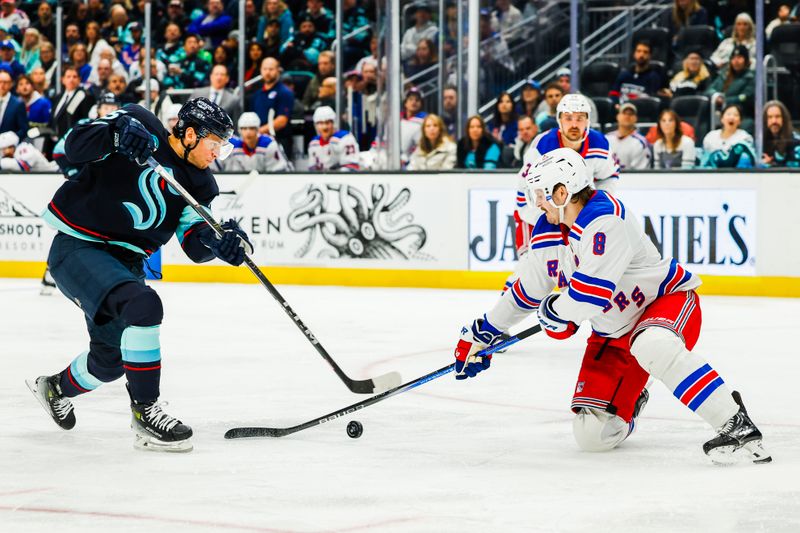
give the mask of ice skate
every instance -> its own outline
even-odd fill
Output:
[[[69,398],[64,397],[59,385],[60,375],[58,374],[54,376],[41,376],[32,381],[26,379],[26,384],[56,424],[64,430],[70,430],[75,426],[76,420],[73,406]]]
[[[132,400],[131,406],[132,414],[132,420],[131,427],[135,434],[134,445],[136,449],[151,451],[180,452],[188,452],[192,450],[193,446],[190,439],[192,432],[191,428],[176,418],[169,416],[162,410],[162,406],[167,404],[156,401],[144,404],[138,403]]]
[[[649,393],[647,388],[643,388],[634,406],[634,410],[629,426],[628,436],[630,436],[635,430],[638,424],[637,425],[638,418],[649,400]],[[648,387],[650,382],[648,380]]]
[[[40,295],[47,296],[53,294],[56,288],[55,281],[50,273],[49,269],[46,269],[41,281]]]
[[[735,390],[732,394],[733,398],[740,407],[739,411],[730,419],[724,425],[719,431],[717,436],[704,444],[702,448],[714,463],[725,465],[748,461],[758,464],[772,462],[771,455],[762,448],[762,434],[751,420],[743,404],[739,393]]]

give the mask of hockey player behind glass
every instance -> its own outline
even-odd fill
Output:
[[[591,189],[585,161],[572,149],[558,149],[544,155],[538,162],[524,166],[521,173],[527,184],[524,194],[541,212],[533,230],[528,253],[518,262],[515,283],[485,315],[464,328],[455,351],[457,379],[473,377],[490,366],[492,356],[476,357],[474,353],[497,342],[502,333],[535,312],[546,334],[560,340],[573,335],[584,320],[592,326],[572,401],[574,438],[583,451],[605,451],[616,447],[633,432],[637,418],[648,399],[646,384],[650,375],[663,382],[676,398],[710,424],[718,434],[702,447],[714,462],[725,463],[738,461],[769,462],[772,458],[761,446],[762,435],[749,418],[737,392],[732,392],[709,363],[692,351],[701,329],[700,301],[694,290],[702,282],[672,258],[662,258],[637,221],[621,202],[606,192]]]
[[[359,148],[355,138],[349,131],[343,130],[335,131],[336,114],[330,106],[321,106],[314,111],[313,120],[318,135],[313,138],[309,144],[308,151],[310,165],[308,170],[317,171],[331,170],[354,171],[360,170],[359,155]]]
[[[259,134],[260,120],[257,114],[253,112],[245,112],[240,117],[237,124],[240,138],[235,137],[231,139],[233,150],[230,156],[223,163],[224,170],[235,172],[247,172],[256,171],[261,173],[286,171],[291,169],[288,162],[283,153],[279,143],[271,136],[264,134]]]
[[[610,148],[607,138],[598,131],[590,128],[592,121],[590,101],[582,94],[573,93],[564,95],[557,105],[556,116],[559,127],[538,135],[524,155],[522,168],[539,160],[542,155],[560,148],[571,148],[584,158],[594,188],[607,191],[613,194],[619,175],[620,169]],[[527,200],[525,193],[526,181],[519,175],[514,218],[516,222],[515,241],[519,258],[526,253],[532,229],[540,214],[539,210]],[[508,289],[515,280],[512,276],[506,283],[504,290]]]
[[[175,234],[186,255],[196,262],[205,262],[217,257],[233,265],[241,264],[250,245],[245,233],[234,220],[223,223],[224,235],[221,240],[183,198],[143,162],[151,155],[206,208],[219,192],[208,165],[230,153],[231,119],[221,108],[202,97],[187,102],[180,110],[179,119],[170,136],[152,112],[133,104],[93,121],[77,125],[66,136],[61,156],[78,169],[57,191],[42,217],[58,231],[49,252],[48,265],[59,289],[84,311],[90,338],[89,349],[78,355],[65,369],[55,375],[42,376],[27,384],[60,428],[71,430],[77,421],[70,399],[126,375],[131,404],[135,448],[148,450],[191,451],[191,427],[164,412],[158,400],[161,365],[159,333],[164,311],[159,296],[144,283],[143,261]]]

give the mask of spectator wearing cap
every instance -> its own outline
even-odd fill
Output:
[[[294,34],[294,22],[291,11],[282,0],[264,0],[263,4],[262,15],[259,17],[258,26],[255,36],[257,42],[264,42],[268,36],[266,30],[267,22],[271,20],[277,21],[279,28],[279,42],[286,42]]]
[[[190,98],[205,97],[225,110],[235,123],[238,119],[242,111],[239,99],[233,91],[227,87],[230,80],[230,75],[226,66],[218,64],[213,67],[209,76],[210,86],[196,89],[192,92]]]
[[[94,99],[81,85],[81,80],[77,68],[71,65],[63,68],[61,77],[62,93],[56,96],[53,100],[55,104],[52,121],[52,128],[55,132],[56,137],[61,138],[80,120],[88,117],[89,111],[94,104]]]
[[[351,69],[357,64],[357,62],[367,54],[370,46],[370,42],[371,30],[360,31],[356,31],[370,24],[368,19],[364,10],[359,4],[359,0],[343,0],[342,31],[344,35],[351,35],[348,39],[344,41],[344,68]]]
[[[470,169],[496,169],[499,165],[501,154],[501,149],[498,143],[487,131],[483,118],[478,115],[474,115],[467,120],[464,137],[459,140],[457,146],[457,168]]]
[[[540,83],[533,79],[529,79],[524,82],[520,92],[520,100],[517,105],[516,111],[519,116],[525,115],[534,118],[539,113],[539,108],[543,101]]]
[[[790,167],[795,168],[800,167],[800,134],[793,129],[791,117],[786,105],[779,101],[775,100],[766,103],[764,107],[763,116],[764,123],[762,164],[767,167]]]
[[[0,42],[0,69],[5,70],[15,79],[26,72],[25,66],[16,59],[16,49],[11,39],[7,39]]]
[[[702,166],[708,168],[752,168],[757,164],[753,138],[749,133],[740,128],[743,119],[741,107],[735,103],[729,103],[722,109],[721,128],[710,132],[703,138],[703,159]]]
[[[621,170],[640,170],[652,168],[652,148],[649,142],[637,131],[637,110],[634,104],[630,102],[626,102],[620,105],[617,115],[618,128],[606,134],[610,149],[614,155]]]
[[[325,8],[323,0],[307,0],[306,4],[307,8],[300,13],[297,18],[298,24],[300,20],[303,20],[309,17],[313,20],[316,31],[325,42],[329,45],[335,39],[335,25],[334,16],[329,10]]]
[[[517,169],[521,167],[525,154],[532,144],[539,131],[533,118],[527,115],[522,115],[518,118],[517,125],[517,136],[511,148],[513,149],[513,157],[511,167]]]
[[[39,31],[42,36],[46,38],[49,42],[54,43],[56,34],[56,26],[52,8],[47,1],[42,1],[37,8],[37,19],[30,25]]]
[[[291,146],[291,138],[292,130],[290,121],[295,99],[293,92],[280,81],[281,69],[280,63],[276,58],[266,57],[261,64],[260,72],[263,83],[260,90],[256,91],[251,98],[250,103],[247,109],[256,113],[261,123],[260,132],[266,134],[274,130],[276,140],[282,144],[285,153],[289,153]],[[269,119],[270,113],[273,117],[271,125]]]
[[[682,69],[674,75],[669,85],[668,96],[673,97],[702,94],[706,91],[711,83],[711,76],[707,67],[703,61],[702,56],[698,50],[691,50],[687,52],[682,64]]]
[[[304,16],[299,19],[298,26],[298,31],[294,33],[292,37],[281,46],[280,53],[281,63],[291,70],[314,70],[318,62],[319,54],[328,47],[328,44],[316,31],[314,19],[309,16]]]
[[[25,68],[25,72],[28,73],[36,67],[41,66],[40,55],[41,35],[37,29],[30,27],[24,32],[23,42],[19,54],[19,60]]]
[[[119,56],[121,62],[129,71],[132,64],[137,63],[142,53],[142,35],[143,31],[140,22],[133,22],[129,25],[129,29],[133,42],[124,46]]]
[[[290,169],[290,165],[275,139],[266,134],[258,133],[261,125],[258,115],[252,112],[244,112],[237,121],[238,136],[232,137],[230,141],[233,146],[231,154],[222,164],[225,171],[234,172],[243,172],[248,173],[253,171],[263,173],[282,172]]]
[[[456,124],[458,112],[458,93],[456,89],[453,85],[447,85],[443,91],[443,100],[442,104],[443,110],[443,114],[442,119],[446,126],[448,135],[453,138],[456,131]]]
[[[743,45],[748,50],[748,57],[755,57],[756,49],[755,25],[749,14],[742,12],[737,15],[735,21],[731,36],[723,40],[712,54],[710,58],[712,62],[716,65],[719,71],[724,71],[735,49]],[[748,68],[755,69],[754,64]]]
[[[166,91],[161,92],[158,80],[151,78],[149,83],[150,101],[150,105],[149,109],[159,120],[166,128],[168,121],[168,110],[174,104]],[[140,106],[147,107],[146,104],[145,92],[148,86],[144,80],[136,89],[137,94],[141,100],[137,101]]]
[[[34,87],[33,83],[27,75],[22,75],[17,79],[16,86],[16,93],[18,98],[22,101],[25,106],[29,123],[29,127],[42,127],[48,124],[52,117],[52,103],[38,91]]]
[[[329,77],[334,76],[335,72],[335,56],[333,52],[325,50],[319,54],[317,68],[317,72],[307,85],[302,98],[302,103],[306,109],[310,109],[318,99],[319,88],[323,80]]]
[[[656,139],[653,145],[653,167],[657,169],[691,169],[695,166],[696,152],[694,139],[685,134],[679,126],[683,123],[677,113],[671,109],[665,109],[660,112],[656,128]]]
[[[19,137],[23,138],[27,135],[28,125],[28,120],[25,105],[22,101],[11,93],[13,81],[10,73],[4,70],[0,70],[0,133],[11,131],[16,133]]]
[[[205,12],[194,18],[187,28],[187,33],[195,33],[211,41],[212,48],[218,46],[228,35],[232,28],[233,22],[231,17],[224,12],[224,8],[222,0],[208,0]]]
[[[431,21],[431,8],[427,3],[422,3],[416,7],[414,14],[415,24],[406,30],[402,37],[400,54],[403,61],[408,61],[415,55],[419,42],[423,39],[428,39],[435,42],[438,31],[438,26]]]
[[[740,105],[748,116],[753,116],[753,109],[755,94],[755,74],[749,67],[749,52],[747,47],[739,44],[734,50],[727,68],[719,73],[706,91],[707,96],[722,92],[722,97],[713,103],[718,106],[736,103]]]
[[[203,86],[206,82],[211,66],[210,58],[207,52],[201,57],[200,50],[200,37],[194,34],[190,34],[185,37],[183,47],[169,59],[173,60],[167,65],[167,72],[163,80],[165,87],[180,89],[190,89]]]
[[[498,141],[505,145],[509,145],[513,144],[517,136],[517,115],[514,109],[514,103],[510,94],[504,91],[498,95],[497,100],[495,104],[493,116],[487,125],[490,134]]]
[[[27,15],[23,10],[17,9],[15,0],[0,0],[0,23],[2,23],[10,30],[16,29],[17,32],[22,33],[29,27],[30,21]]]
[[[495,0],[491,23],[493,31],[501,33],[507,41],[513,42],[520,38],[522,33],[522,29],[519,25],[522,20],[522,12],[508,0]]]
[[[609,97],[616,103],[621,103],[645,96],[658,96],[664,93],[667,83],[663,72],[651,66],[651,54],[652,48],[649,41],[641,40],[635,44],[633,56],[634,63],[631,67],[620,72],[609,93]]]
[[[400,128],[401,142],[401,160],[403,164],[407,163],[411,154],[418,144],[421,134],[422,123],[427,114],[423,109],[423,103],[420,91],[416,87],[409,89],[403,102],[403,109],[401,113],[401,123]]]

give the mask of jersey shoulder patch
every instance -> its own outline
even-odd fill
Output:
[[[535,144],[535,148],[542,154],[549,152],[561,147],[558,138],[558,128],[553,128],[541,136]]]
[[[534,226],[532,233],[530,244],[530,249],[539,249],[564,245],[563,235],[559,225],[548,223],[545,213],[542,213]]]
[[[596,191],[595,193],[579,214],[575,222],[570,230],[570,237],[578,241],[581,239],[584,228],[599,218],[605,216],[613,216],[625,220],[625,207],[620,201],[604,191]]]
[[[242,148],[243,144],[243,142],[240,138],[236,137],[231,137],[229,141],[235,149],[236,148]]]
[[[349,135],[351,133],[347,130],[339,130],[333,134],[333,138],[341,139]]]
[[[260,135],[258,139],[257,147],[267,148],[271,145],[273,141],[271,137],[266,135]]]

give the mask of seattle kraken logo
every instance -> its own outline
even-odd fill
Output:
[[[158,185],[160,177],[153,169],[149,168],[142,171],[138,180],[139,190],[141,194],[148,211],[148,217],[145,219],[142,211],[139,206],[131,202],[123,202],[123,204],[131,214],[134,228],[138,230],[146,230],[151,228],[160,226],[164,220],[167,210],[164,196]],[[178,197],[178,193],[171,185],[167,185],[168,191]],[[171,175],[173,174],[170,168],[165,167],[165,170]]]

